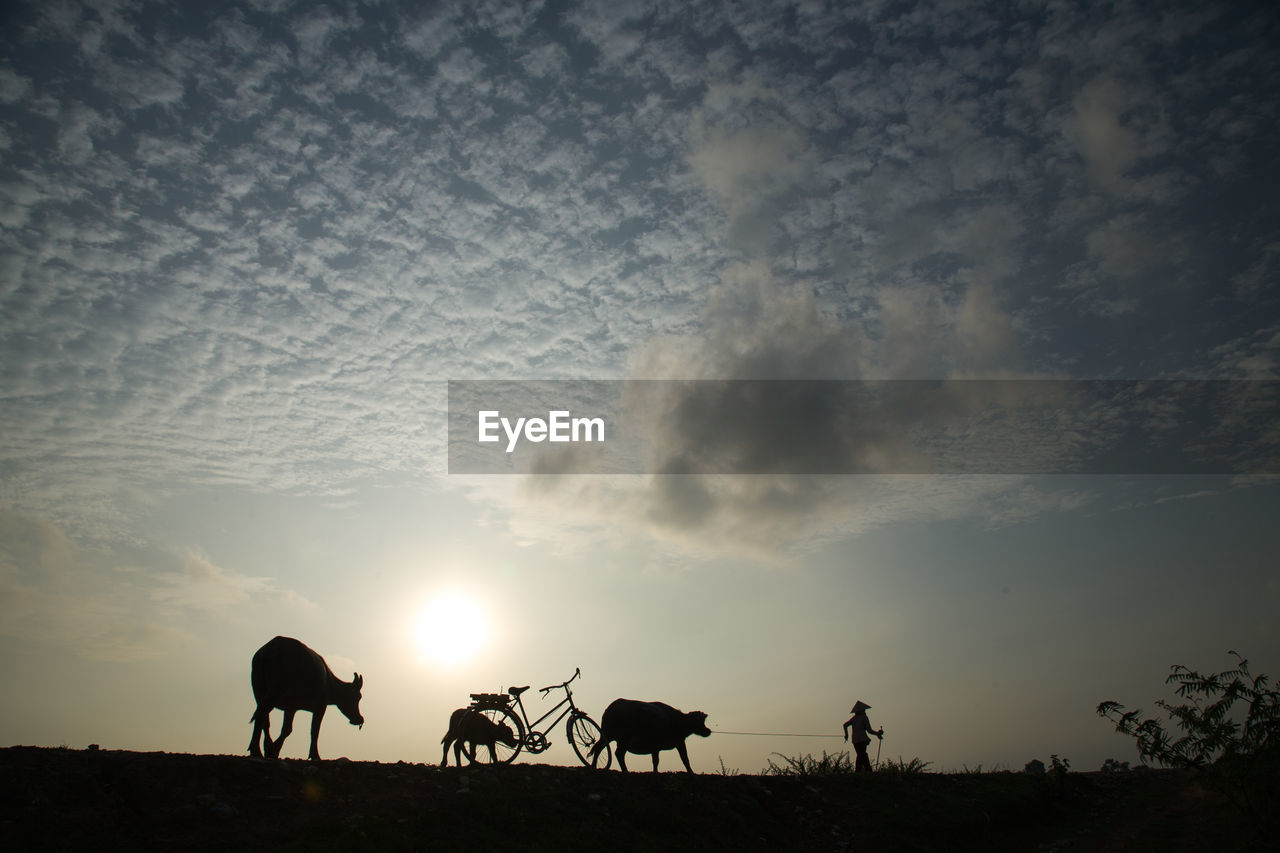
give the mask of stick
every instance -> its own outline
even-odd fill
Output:
[[[875,769],[878,770],[878,764],[880,756],[880,753],[883,741],[883,736],[878,737],[877,756],[875,764]]]

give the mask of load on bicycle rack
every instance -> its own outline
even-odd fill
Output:
[[[539,755],[553,744],[547,735],[566,717],[565,734],[575,754],[584,765],[593,766],[591,754],[602,735],[600,727],[588,714],[576,706],[569,684],[580,676],[580,669],[576,668],[574,675],[565,682],[539,689],[544,696],[554,690],[564,689],[564,697],[549,710],[531,722],[520,697],[530,686],[512,687],[502,693],[470,693],[471,703],[466,709],[469,713],[481,715],[496,727],[506,724],[514,734],[514,747],[498,741],[490,748],[477,750],[475,742],[469,743],[464,751],[471,763],[511,763],[523,750]],[[612,763],[612,750],[607,745],[593,765],[606,770]]]

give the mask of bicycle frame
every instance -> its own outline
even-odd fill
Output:
[[[545,696],[549,691],[564,688],[566,696],[544,714],[531,722],[523,705],[522,696],[515,697],[515,703],[518,709],[526,730],[526,741],[532,736],[540,737],[545,741],[547,733],[551,731],[569,714],[578,712],[568,685],[580,675],[580,671],[576,669],[573,678],[559,685],[553,685],[539,690]],[[559,715],[540,732],[535,728],[561,709]],[[545,743],[550,744],[549,740]]]
[[[551,691],[563,689],[566,694],[547,711],[531,721],[523,702],[523,694],[528,688],[510,688],[504,693],[472,693],[470,709],[487,716],[490,722],[501,726],[505,720],[516,742],[502,741],[504,753],[500,763],[510,763],[522,750],[532,754],[540,754],[552,745],[547,735],[566,718],[565,734],[574,752],[585,765],[608,768],[612,759],[611,751],[602,743],[600,726],[575,704],[570,684],[582,674],[575,668],[574,676],[564,682],[539,689],[545,698]],[[494,763],[499,763],[496,744],[489,743],[489,758]],[[470,761],[475,762],[475,742],[467,752]],[[447,744],[442,766],[447,762]],[[455,743],[455,755],[460,748]],[[605,756],[601,765],[600,754]]]

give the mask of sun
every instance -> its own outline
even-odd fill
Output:
[[[443,668],[452,668],[474,659],[488,644],[491,631],[486,611],[475,597],[461,592],[449,592],[434,597],[421,611],[414,625],[414,636],[419,654],[425,659]]]

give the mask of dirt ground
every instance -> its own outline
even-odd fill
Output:
[[[1262,849],[1243,834],[1228,804],[1184,772],[1147,770],[1034,777],[1018,773],[849,775],[816,777],[620,772],[517,762],[509,766],[441,769],[433,765],[347,761],[256,760],[241,756],[15,747],[0,750],[0,850],[468,850],[528,849],[670,851],[697,850],[911,851],[916,850],[1173,851]]]

